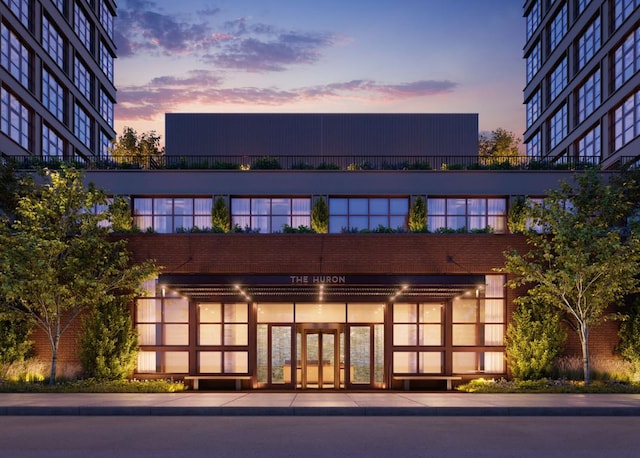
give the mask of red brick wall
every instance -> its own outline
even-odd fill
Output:
[[[491,272],[493,268],[502,266],[504,262],[503,251],[510,247],[526,250],[525,237],[510,235],[475,234],[334,234],[328,235],[306,234],[264,234],[260,235],[242,234],[135,234],[127,237],[135,262],[151,258],[164,267],[163,273],[200,273],[223,274],[235,273],[254,274],[304,273],[343,274],[383,274],[394,273],[417,274],[478,274]]]

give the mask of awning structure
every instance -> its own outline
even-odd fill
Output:
[[[427,275],[423,276],[409,275],[324,275],[320,274],[288,275],[247,275],[243,276],[168,274],[159,276],[159,285],[166,290],[197,300],[233,300],[259,302],[271,302],[283,300],[311,301],[354,300],[392,302],[398,300],[442,300],[473,293],[484,288],[485,278],[481,275]]]

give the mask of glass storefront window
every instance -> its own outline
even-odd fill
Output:
[[[257,307],[258,314],[257,319],[259,323],[292,323],[294,317],[293,304],[258,304]]]
[[[384,322],[384,304],[350,304],[347,305],[348,322],[353,323],[380,323]]]
[[[346,305],[343,303],[329,304],[296,304],[295,313],[295,318],[297,323],[321,322],[326,323],[344,323],[346,320]]]

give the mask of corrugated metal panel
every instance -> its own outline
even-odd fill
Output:
[[[166,150],[168,155],[282,155],[339,155],[411,156],[418,155],[477,155],[478,119],[477,114],[188,114],[168,113],[166,117]]]

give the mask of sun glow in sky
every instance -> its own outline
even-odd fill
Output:
[[[115,131],[120,134],[124,126],[134,127],[139,133],[154,130],[164,138],[164,112],[206,112],[447,113],[479,113],[480,131],[487,131],[502,127],[520,136],[524,129],[524,107],[522,101],[524,82],[522,1],[509,0],[119,0],[116,24],[116,43],[118,50],[115,81],[118,93],[115,115]]]

